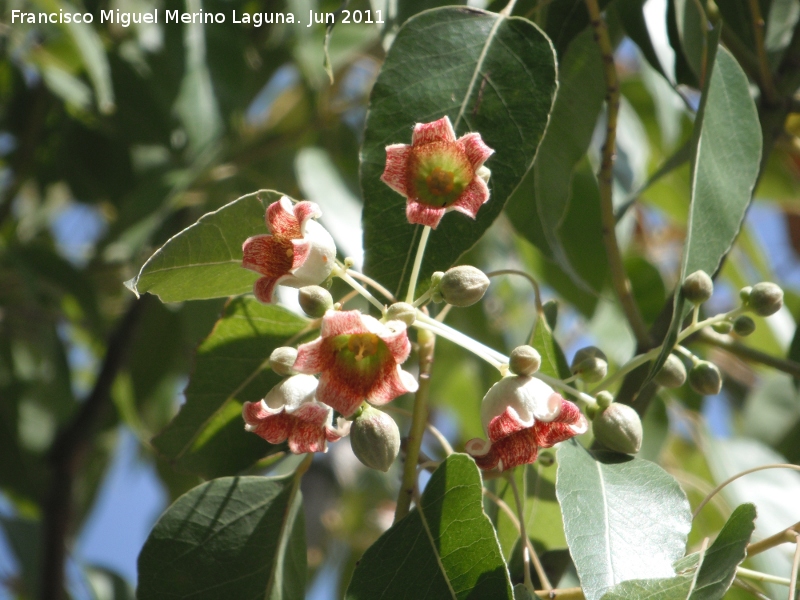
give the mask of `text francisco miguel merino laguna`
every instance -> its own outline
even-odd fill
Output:
[[[33,24],[92,23],[95,17],[92,13],[71,12],[60,10],[56,12],[27,12],[14,9],[12,13],[11,24]],[[307,28],[315,24],[351,23],[383,24],[381,10],[345,10],[335,13],[309,11],[308,21],[304,23]],[[156,24],[160,23],[160,8],[147,12],[124,12],[112,9],[100,11],[99,22],[117,24],[125,27],[140,23]],[[233,9],[230,22],[236,24],[249,24],[256,27],[276,23],[300,24],[302,22],[291,12],[251,13],[239,13]],[[164,23],[181,23],[220,24],[226,22],[226,14],[221,12],[184,12],[177,10],[164,10]]]

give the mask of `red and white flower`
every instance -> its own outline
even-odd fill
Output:
[[[486,394],[481,405],[482,422],[489,441],[477,438],[466,443],[465,449],[482,469],[488,470],[497,467],[501,472],[519,465],[535,462],[539,448],[548,448],[557,443],[586,432],[589,423],[575,404],[563,398],[544,382],[533,377],[523,376],[509,376],[495,384]]]
[[[487,184],[490,173],[483,163],[495,152],[482,141],[479,133],[468,133],[457,140],[450,119],[446,116],[434,122],[415,125],[411,145],[395,144],[386,147],[386,166],[381,178],[387,185],[407,198],[407,217],[410,223],[426,225],[436,228],[446,211],[457,210],[475,219],[479,209],[489,198],[490,193]]]
[[[259,402],[245,402],[243,409],[246,430],[255,433],[272,444],[278,444],[288,440],[289,449],[296,454],[327,451],[327,442],[337,441],[348,432],[350,423],[341,419],[336,428],[332,426],[333,411],[330,407],[315,400],[315,394],[318,383],[316,378],[308,375],[295,375],[284,380],[276,386]]]
[[[413,376],[399,368],[411,352],[405,324],[399,321],[389,321],[385,324],[359,311],[329,311],[323,318],[320,338],[300,346],[294,368],[298,372],[310,374],[321,374],[316,399],[334,408],[345,417],[351,416],[364,401],[377,405],[382,405],[405,393],[417,391],[418,384]]]
[[[263,275],[254,283],[254,293],[257,299],[265,303],[270,303],[275,285],[284,285],[297,288],[321,283],[329,277],[335,264],[336,249],[334,241],[325,228],[314,220],[322,215],[317,203],[304,201],[294,204],[286,195],[267,208],[265,219],[271,235],[259,235],[248,238],[243,245],[243,267]]]

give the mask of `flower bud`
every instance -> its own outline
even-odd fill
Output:
[[[587,404],[585,407],[584,412],[586,416],[589,420],[593,420],[600,412],[600,408],[596,405],[591,404]]]
[[[352,424],[350,430],[351,448],[358,459],[368,467],[385,472],[391,467],[400,450],[400,435],[399,430],[395,422],[389,415],[370,406],[365,406],[361,413]]]
[[[721,375],[718,369],[714,364],[707,361],[700,361],[693,366],[688,375],[689,383],[693,390],[700,394],[707,395],[714,395],[720,392],[722,385]]]
[[[735,319],[733,326],[733,330],[740,336],[744,337],[753,333],[756,329],[756,325],[752,318],[742,315]]]
[[[443,302],[443,297],[439,290],[440,284],[445,272],[437,271],[431,275],[430,287],[433,291],[431,298],[432,301],[437,304]]]
[[[614,399],[612,394],[606,390],[599,392],[596,396],[597,405],[601,411],[607,408],[612,404]]]
[[[594,418],[592,422],[593,432],[596,440],[606,447],[617,452],[629,454],[634,454],[638,452],[641,446],[643,434],[642,424],[639,416],[634,409],[627,405],[618,403],[613,403]]]
[[[608,367],[606,356],[598,347],[590,346],[581,349],[577,351],[572,361],[571,372],[583,380],[590,383],[597,382],[603,379],[607,375]]]
[[[702,304],[710,298],[713,292],[713,283],[711,277],[705,271],[699,270],[686,277],[681,287],[681,291],[684,297],[690,302],[696,305]]]
[[[740,300],[742,301],[743,305],[747,306],[752,288],[752,286],[748,286],[741,289],[739,293]]]
[[[516,348],[511,352],[509,362],[509,370],[516,375],[529,376],[539,370],[541,363],[541,357],[538,351],[534,348],[528,345],[524,345]]]
[[[404,323],[408,326],[410,326],[416,321],[416,309],[410,304],[403,302],[398,302],[393,304],[387,309],[386,316],[386,320],[398,320]]]
[[[270,368],[277,374],[284,377],[295,375],[297,374],[293,367],[298,353],[296,349],[292,347],[278,347],[270,354],[269,362]]]
[[[438,290],[445,302],[458,307],[465,307],[473,305],[483,297],[490,283],[488,278],[482,271],[472,266],[464,265],[451,268],[445,272],[439,284]]]
[[[555,462],[555,457],[552,452],[548,451],[543,451],[538,454],[537,462],[542,466],[547,467],[552,466]]]
[[[329,310],[333,308],[333,300],[331,294],[325,289],[319,286],[313,285],[300,288],[298,298],[300,306],[307,315],[313,318],[320,318]]]
[[[733,324],[728,321],[721,321],[715,323],[711,326],[714,331],[721,334],[726,334],[730,333],[733,329]]]
[[[655,377],[655,381],[660,385],[666,388],[677,388],[681,386],[686,382],[687,376],[686,368],[682,360],[673,354],[669,354],[664,364]]]
[[[752,287],[748,301],[748,307],[759,316],[769,316],[777,312],[783,306],[783,290],[776,284],[769,282],[761,282]]]

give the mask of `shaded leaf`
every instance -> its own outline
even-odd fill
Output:
[[[602,452],[590,453],[574,442],[561,444],[558,453],[558,470],[556,492],[562,508],[566,538],[587,600],[597,600],[613,586],[625,580],[675,576],[672,563],[682,556],[691,524],[691,516],[687,499],[677,482],[668,474],[654,463],[629,456]]]
[[[242,244],[250,236],[268,233],[265,222],[266,207],[282,195],[273,191],[259,191],[242,197],[202,217],[194,224],[174,236],[147,260],[136,277],[126,284],[134,293],[141,294],[148,292],[158,295],[163,302],[172,302],[230,296],[251,291],[258,274],[242,268]]]
[[[211,477],[236,473],[262,457],[280,450],[282,446],[273,446],[254,434],[245,431],[241,413],[242,403],[262,399],[280,379],[266,365],[272,350],[303,329],[307,321],[278,306],[262,304],[252,298],[245,297],[232,300],[210,334],[198,347],[193,374],[185,391],[186,401],[179,413],[161,433],[153,439],[153,446],[168,460],[181,469]]]
[[[464,454],[452,454],[436,469],[426,487],[419,507],[388,530],[366,551],[355,570],[345,597],[349,600],[384,598],[412,598],[416,600],[450,598],[506,598],[510,600],[513,596],[508,574],[493,527],[483,510],[480,473],[473,460]]]
[[[283,477],[238,477],[217,479],[200,485],[179,498],[158,520],[143,547],[138,560],[138,598],[154,599],[184,597],[203,599],[233,598],[302,599],[304,595],[306,568],[305,538],[299,475],[294,474]]]
[[[694,0],[674,0],[677,27],[682,51],[684,56],[701,85],[705,79],[708,61],[708,45],[709,41],[707,19],[704,12],[699,3]]]
[[[748,79],[736,61],[724,47],[719,47],[715,57],[709,51],[709,58],[714,60],[714,66],[703,93],[695,125],[693,145],[691,204],[679,282],[687,275],[701,269],[713,275],[735,240],[751,198],[759,169],[762,141],[762,137],[756,108],[750,95]],[[661,368],[677,337],[683,321],[690,309],[680,294],[675,293],[672,321],[660,356],[653,364],[648,380]],[[710,36],[709,42],[716,40],[715,36]]]
[[[530,166],[545,128],[555,92],[555,58],[551,43],[536,26],[523,18],[510,18],[469,8],[446,8],[425,12],[409,20],[399,31],[372,92],[361,156],[361,183],[364,199],[365,271],[397,294],[408,280],[422,227],[408,224],[405,214],[406,200],[379,180],[385,165],[385,145],[409,142],[414,123],[431,121],[449,114],[458,136],[472,130],[481,133],[485,142],[497,152],[486,163],[493,173],[490,180],[491,200],[480,209],[476,223],[459,213],[448,214],[431,236],[420,275],[423,283],[434,270],[446,270],[477,241],[502,210],[504,204]]]
[[[573,39],[589,26],[589,17],[584,0],[554,0],[547,8],[546,22],[544,28],[547,35],[551,38],[559,56],[562,56]],[[609,4],[610,0],[600,0],[598,4],[601,11]]]
[[[645,0],[617,0],[615,4],[616,11],[622,24],[626,34],[635,42],[650,65],[666,79],[669,79],[665,73],[652,43],[645,19],[643,11]]]

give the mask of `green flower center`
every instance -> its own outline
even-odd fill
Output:
[[[369,386],[382,371],[386,362],[393,360],[389,348],[377,335],[369,333],[337,335],[331,341],[335,355],[335,363],[347,379],[354,381],[360,381],[361,385]]]
[[[353,359],[357,362],[374,355],[378,350],[378,345],[381,340],[376,334],[365,333],[367,334],[356,334],[350,335],[347,344],[347,348],[353,355]]]
[[[409,186],[415,197],[424,204],[439,208],[449,207],[459,198],[475,174],[466,156],[459,146],[453,142],[435,142],[414,148],[409,163]]]

